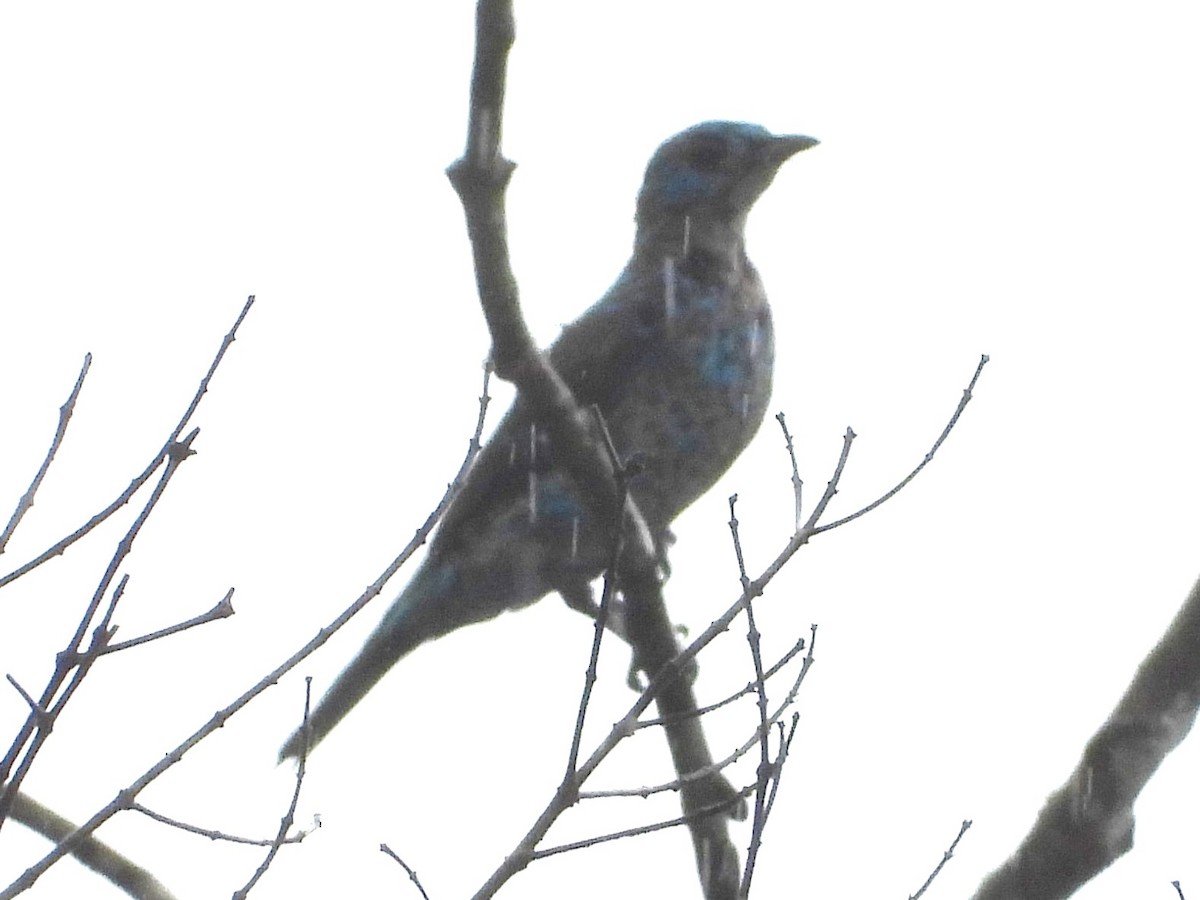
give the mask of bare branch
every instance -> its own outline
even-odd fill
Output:
[[[755,620],[752,601],[747,592],[751,582],[746,571],[740,539],[739,524],[735,512],[737,497],[736,493],[729,498],[730,517],[729,524],[738,567],[739,579],[743,594],[746,598],[747,639],[755,675],[754,690],[759,717],[758,741],[760,752],[757,781],[754,792],[754,811],[750,846],[741,881],[740,896],[748,896],[756,856],[765,823],[765,807],[771,772],[766,682],[761,652],[761,636]]]
[[[128,808],[168,827],[206,838],[210,840],[252,846],[269,846],[275,843],[278,838],[253,838],[230,834],[221,830],[204,828],[165,815],[149,808],[140,803],[134,802]],[[309,832],[303,831],[285,839],[280,843],[301,843]]]
[[[0,556],[4,553],[7,544],[25,514],[33,507],[35,496],[63,440],[78,397],[90,367],[92,359],[91,354],[87,353],[77,380],[67,400],[60,409],[59,422],[49,450],[33,480],[25,493],[20,499],[13,514],[3,532],[0,532]]]
[[[972,820],[964,820],[960,826],[960,830],[949,847],[944,853],[942,858],[916,893],[910,896],[909,900],[919,900],[927,890],[953,856],[955,850],[967,831],[972,825]]]
[[[419,879],[415,870],[409,866],[385,843],[380,845],[380,850],[398,863],[406,872],[419,891],[424,900],[429,900],[429,897]]]
[[[195,412],[226,351],[236,338],[236,333],[256,298],[250,295],[230,331],[226,334],[207,372],[201,381],[187,409],[147,468],[131,482],[124,492],[82,526],[27,563],[0,578],[0,589],[55,556],[63,554],[67,548],[86,535],[128,502],[170,455],[171,450],[179,443],[179,437]]]
[[[141,900],[175,900],[174,895],[149,872],[96,838],[90,836],[78,841],[72,852],[75,859],[111,882],[131,897]],[[16,796],[11,811],[12,818],[53,842],[61,844],[76,832],[76,825],[24,794]]]
[[[952,431],[965,408],[972,398],[974,389],[982,373],[983,368],[990,360],[990,356],[982,355],[972,378],[952,416],[930,450],[918,465],[901,481],[885,494],[863,508],[850,515],[821,527],[818,531],[831,530],[849,522],[871,511],[890,499],[910,483],[933,458],[937,451]]]
[[[792,436],[786,424],[785,414],[781,411],[775,417],[779,423],[785,439],[785,446],[791,465],[792,473],[791,477],[794,497],[794,529],[799,530],[802,519],[802,495],[803,483],[799,473]]]
[[[198,433],[197,428],[182,440],[172,445],[166,454],[168,464],[143,508],[121,539],[67,647],[58,654],[55,669],[37,705],[48,712],[45,716],[31,711],[6,755],[0,762],[0,783],[6,783],[4,793],[0,795],[0,826],[13,799],[49,735],[54,722],[112,638],[111,619],[129,577],[124,575],[114,591],[107,608],[97,625],[92,625],[100,605],[119,569],[130,552],[137,535],[157,505],[178,468],[192,453],[190,446]],[[83,639],[90,628],[93,636],[91,645],[86,652],[80,653]],[[24,757],[17,761],[27,744]]]
[[[206,612],[178,624],[135,638],[126,641],[110,644],[102,650],[105,654],[117,652],[135,646],[151,642],[207,623],[234,615],[234,611],[231,601],[235,589],[230,588],[225,595],[216,605]]]
[[[763,732],[760,724],[745,742],[724,758],[711,764],[707,769],[689,773],[676,780],[658,785],[635,788],[612,789],[593,791],[579,791],[580,800],[610,797],[647,797],[656,793],[679,790],[688,781],[703,777],[711,772],[722,772],[757,746]],[[784,699],[767,718],[767,726],[776,725],[794,701],[814,661],[814,652],[817,627],[814,623],[811,627],[811,635],[808,652],[792,685]],[[639,728],[660,723],[653,720],[639,720],[635,725]],[[624,719],[617,727],[625,725]],[[741,791],[743,795],[749,792]]]
[[[616,573],[623,546],[624,524],[623,518],[613,530],[609,563],[606,569],[601,600],[595,617],[593,640],[576,719],[564,782],[568,781],[577,788],[576,769],[588,705],[597,676],[599,655],[603,637],[608,624],[616,590]],[[599,409],[593,406],[592,413],[604,437],[604,446],[618,478],[620,509],[624,511],[628,497],[628,486],[626,474],[617,456],[616,450]],[[624,634],[624,623],[620,628]]]
[[[302,757],[298,765],[293,792],[289,805],[281,820],[275,838],[271,841],[268,852],[247,883],[232,895],[235,900],[243,900],[267,872],[283,844],[288,843],[288,833],[291,829],[306,771],[306,759]],[[308,721],[311,706],[311,678],[306,678],[303,720]]]
[[[1023,900],[1051,900],[1066,897],[1133,847],[1133,802],[1167,755],[1186,737],[1196,718],[1200,694],[1200,584],[1199,580],[1160,640],[1139,667],[1134,679],[1106,722],[1089,741],[1076,768],[1066,783],[1047,800],[1033,827],[1011,858],[984,881],[973,897],[978,900],[1019,897]]]
[[[625,838],[634,837],[685,825],[690,825],[697,820],[702,820],[728,814],[728,806],[731,801],[727,800],[720,805],[700,809],[694,814],[634,827],[581,840],[534,851],[531,859],[536,860]],[[741,799],[746,794],[740,794],[735,799]]]
[[[751,681],[742,688],[721,700],[696,709],[695,715],[703,715],[724,707],[749,694],[753,693],[756,689],[755,683]],[[791,648],[764,673],[765,680],[769,680],[797,655],[805,649],[806,643],[805,638],[798,638]],[[639,720],[638,729],[660,726],[666,724],[666,720],[659,718],[648,718]]]
[[[29,868],[0,893],[0,900],[9,900],[35,883],[38,878],[61,858],[70,854],[98,828],[121,810],[132,808],[139,793],[183,758],[191,749],[265,691],[327,641],[332,634],[364,607],[369,600],[380,593],[383,586],[425,541],[460,487],[464,476],[478,450],[485,404],[481,400],[481,412],[476,432],[469,443],[468,451],[453,482],[449,485],[443,498],[408,544],[383,572],[350,607],[323,629],[298,652],[267,674],[249,690],[215,714],[201,727],[147,770],[48,854]],[[486,396],[490,370],[485,367],[484,392]]]

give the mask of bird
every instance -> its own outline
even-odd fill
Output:
[[[607,293],[563,331],[547,351],[549,360],[580,404],[598,408],[620,458],[638,462],[627,486],[660,553],[671,542],[670,523],[715,483],[748,444],[764,418],[772,388],[775,337],[765,291],[744,247],[747,216],[785,161],[819,142],[805,135],[774,134],[758,124],[708,120],[667,139],[650,158],[636,202],[634,249],[630,260]],[[527,606],[555,591],[575,608],[589,605],[591,584],[603,573],[611,552],[611,528],[602,516],[589,510],[569,474],[555,463],[555,447],[519,395],[473,463],[432,540],[426,558],[359,651],[280,751],[280,760],[297,756],[323,739],[399,659],[422,644],[455,630]]]

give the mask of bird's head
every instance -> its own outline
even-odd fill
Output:
[[[779,167],[792,156],[819,143],[816,139],[801,135],[774,135],[761,126],[742,122],[710,121],[693,126],[664,142],[649,162],[637,206],[638,225],[653,227],[654,222],[663,218],[689,217],[722,223],[740,233],[750,208],[772,181]]]

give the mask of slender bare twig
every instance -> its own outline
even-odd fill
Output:
[[[972,820],[964,820],[957,835],[944,853],[942,858],[916,893],[910,896],[909,900],[919,900],[924,894],[952,857],[959,843],[972,825]]]
[[[426,892],[417,875],[416,871],[412,868],[397,854],[385,843],[380,845],[380,850],[399,864],[406,872],[411,880],[416,886],[424,900],[429,900],[429,896]]]
[[[752,681],[737,691],[718,701],[698,708],[692,715],[704,715],[722,708],[755,691],[756,684]],[[797,639],[791,648],[764,673],[764,679],[769,680],[806,647],[806,640],[802,637]],[[652,727],[658,727],[669,723],[666,718],[645,718],[638,721],[638,730]]]
[[[76,382],[67,400],[60,409],[58,426],[50,447],[39,469],[26,492],[20,499],[6,527],[0,534],[0,556],[4,553],[8,542],[26,513],[33,507],[35,496],[63,440],[77,400],[90,367],[92,359],[91,353],[87,353]]]
[[[269,846],[275,842],[277,838],[254,838],[232,834],[218,829],[209,829],[176,819],[151,809],[140,803],[135,802],[129,805],[129,809],[168,827],[205,838],[209,840],[251,846]],[[301,843],[307,836],[309,831],[301,831],[285,839],[282,843]]]
[[[790,727],[785,734],[782,721],[776,724],[780,740],[780,750],[773,765],[774,769],[770,792],[767,802],[764,817],[769,818],[778,794],[782,776],[790,751],[791,745],[798,727],[799,719],[799,713],[793,712]]]
[[[6,679],[27,703],[33,713],[40,717],[47,716],[47,711],[42,705],[25,690],[23,686],[10,674],[6,674]]]
[[[298,764],[293,791],[287,810],[281,818],[278,830],[263,860],[245,885],[233,894],[234,900],[243,900],[266,873],[283,845],[288,842],[288,834],[294,822],[294,818],[306,771],[306,754],[303,754]],[[311,678],[305,678],[304,721],[308,720],[311,707]]]
[[[591,791],[579,791],[578,796],[580,800],[599,798],[628,797],[647,797],[657,793],[679,790],[688,780],[702,777],[712,772],[724,771],[756,747],[760,742],[761,726],[757,726],[753,732],[744,742],[725,757],[712,763],[708,769],[690,773],[675,780],[651,786],[643,786],[636,788],[622,788]],[[811,627],[811,637],[808,643],[808,651],[798,673],[785,697],[767,719],[768,726],[776,724],[793,703],[814,661],[815,640],[817,627],[814,623]],[[638,728],[650,723],[639,720]],[[748,790],[742,790],[740,794],[748,794]],[[755,787],[751,784],[750,791]]]
[[[0,798],[0,827],[15,795],[50,733],[55,720],[72,697],[111,638],[110,622],[129,576],[123,576],[98,624],[93,625],[98,609],[119,569],[132,549],[134,541],[161,498],[180,465],[193,454],[190,445],[199,432],[195,428],[183,441],[173,444],[167,453],[167,466],[147,501],[120,541],[75,631],[64,650],[58,654],[55,669],[37,704],[47,712],[44,716],[31,711],[6,755],[0,762],[0,782],[5,786]],[[86,652],[79,652],[88,629],[93,633],[92,643]]]
[[[234,611],[231,601],[235,589],[230,588],[222,599],[211,609],[186,621],[125,641],[110,644],[104,648],[103,653],[112,653],[155,641],[191,628],[234,615]]]
[[[910,483],[933,458],[937,451],[952,431],[966,406],[973,397],[973,392],[985,366],[990,360],[988,354],[982,355],[975,371],[957,407],[943,430],[921,462],[903,479],[886,493],[865,507],[847,516],[822,526],[818,532],[835,529],[871,511],[890,499]]]
[[[613,530],[609,562],[605,574],[601,599],[594,623],[593,640],[581,695],[564,779],[576,784],[576,769],[586,715],[594,685],[597,679],[599,655],[603,637],[607,627],[616,588],[616,574],[623,547],[624,519],[623,514]],[[625,473],[600,410],[593,405],[592,414],[603,436],[605,447],[618,478],[620,510],[624,511],[628,492],[628,485]]]
[[[698,809],[693,813],[658,822],[641,825],[568,843],[535,850],[531,856],[531,861],[590,847],[600,844],[631,837],[635,837],[676,827],[693,825],[697,819],[702,820],[718,815],[727,814],[728,800],[723,800],[711,807]],[[743,800],[754,791],[752,786],[737,794]]]
[[[120,811],[132,808],[139,793],[178,762],[194,747],[214,731],[224,726],[227,721],[310,655],[382,590],[383,586],[425,541],[460,488],[464,477],[479,450],[486,404],[481,398],[479,417],[464,460],[442,499],[406,546],[377,579],[342,613],[295,654],[267,674],[249,690],[217,712],[201,727],[142,774],[45,856],[30,867],[0,893],[0,900],[9,900],[33,885],[42,874],[63,857],[72,854],[94,831]],[[483,394],[487,395],[490,367],[485,367]]]
[[[754,797],[754,808],[752,822],[752,834],[741,882],[740,895],[747,896],[755,860],[765,822],[765,805],[771,770],[766,681],[761,653],[761,636],[754,617],[753,603],[747,595],[745,606],[747,625],[747,642],[750,650],[754,674],[756,705],[759,715],[759,738],[760,759]],[[730,518],[729,523],[738,569],[739,582],[745,597],[750,584],[746,570],[736,513],[737,494],[733,494],[729,499]]]
[[[794,503],[794,528],[798,530],[802,520],[802,495],[803,483],[799,473],[792,436],[786,424],[785,414],[781,411],[775,417],[779,424],[785,439],[785,446],[791,465],[791,479],[793,487]]]
[[[86,523],[33,559],[4,576],[0,577],[0,589],[50,559],[63,554],[66,549],[90,532],[128,502],[170,455],[171,449],[179,443],[179,437],[195,412],[228,348],[236,338],[236,333],[256,299],[252,294],[247,300],[230,331],[226,334],[207,372],[201,381],[187,409],[160,449],[145,470],[133,479],[129,486],[109,505],[89,519]]]

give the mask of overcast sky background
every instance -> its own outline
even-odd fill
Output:
[[[545,343],[607,288],[630,253],[633,201],[645,162],[660,140],[700,119],[735,118],[820,137],[822,145],[788,163],[750,220],[749,248],[773,299],[780,357],[772,409],[786,410],[811,503],[826,483],[849,425],[859,434],[832,515],[847,514],[885,491],[918,462],[947,421],[982,352],[992,357],[963,420],[926,473],[877,512],[806,547],[760,601],[760,623],[775,654],[819,622],[817,660],[798,702],[800,729],[756,873],[756,896],[907,897],[920,885],[966,817],[976,822],[930,896],[963,897],[1014,848],[1049,792],[1061,783],[1198,575],[1200,427],[1196,426],[1200,123],[1196,12],[1186,3],[635,2],[519,4],[503,146],[519,166],[509,194],[512,252],[531,326]],[[123,569],[132,577],[117,617],[123,639],[199,614],[235,586],[236,617],[102,661],[56,726],[26,788],[81,821],[321,628],[379,574],[437,500],[467,447],[488,341],[477,308],[461,211],[442,171],[462,150],[473,33],[472,3],[423,4],[32,4],[0,12],[0,433],[0,518],[5,519],[39,464],[86,351],[94,362],[60,456],[0,567],[6,573],[88,519],[143,469],[178,418],[248,293],[259,297],[200,409],[196,445]],[[386,841],[416,868],[434,900],[469,896],[533,822],[562,773],[592,631],[555,598],[425,647],[403,662],[313,756],[298,815],[324,827],[280,857],[254,896],[417,896],[377,845]],[[290,794],[290,769],[274,766],[277,747],[301,716],[304,673],[328,685],[407,576],[403,572],[378,604],[141,795],[149,807],[199,825],[262,838],[273,834]],[[782,441],[771,422],[723,482],[679,520],[668,598],[674,617],[698,632],[737,595],[725,499],[736,490],[749,567],[760,571],[790,534],[792,499]],[[0,669],[37,691],[135,511],[128,508],[83,544],[1,592]],[[1135,851],[1077,896],[1173,898],[1172,878],[1200,897],[1200,744],[1194,736],[1175,753],[1139,800]],[[537,862],[508,888],[520,897],[696,896],[690,843],[680,830]],[[210,843],[126,814],[101,831],[186,899],[227,896],[250,876],[263,851]],[[554,843],[674,816],[678,801],[668,798],[578,806],[550,834]],[[670,777],[662,735],[645,733],[598,772],[596,787],[636,786]],[[750,678],[744,637],[732,632],[702,661],[701,698],[720,698]],[[627,652],[609,644],[587,736],[595,742],[634,698],[623,685]],[[45,844],[10,824],[0,835],[0,884],[45,853]],[[45,876],[30,897],[118,895],[65,864]],[[755,722],[751,705],[711,725],[716,748],[739,744]],[[0,733],[12,733],[26,711],[13,691],[0,691]],[[512,394],[497,384],[493,423]]]

